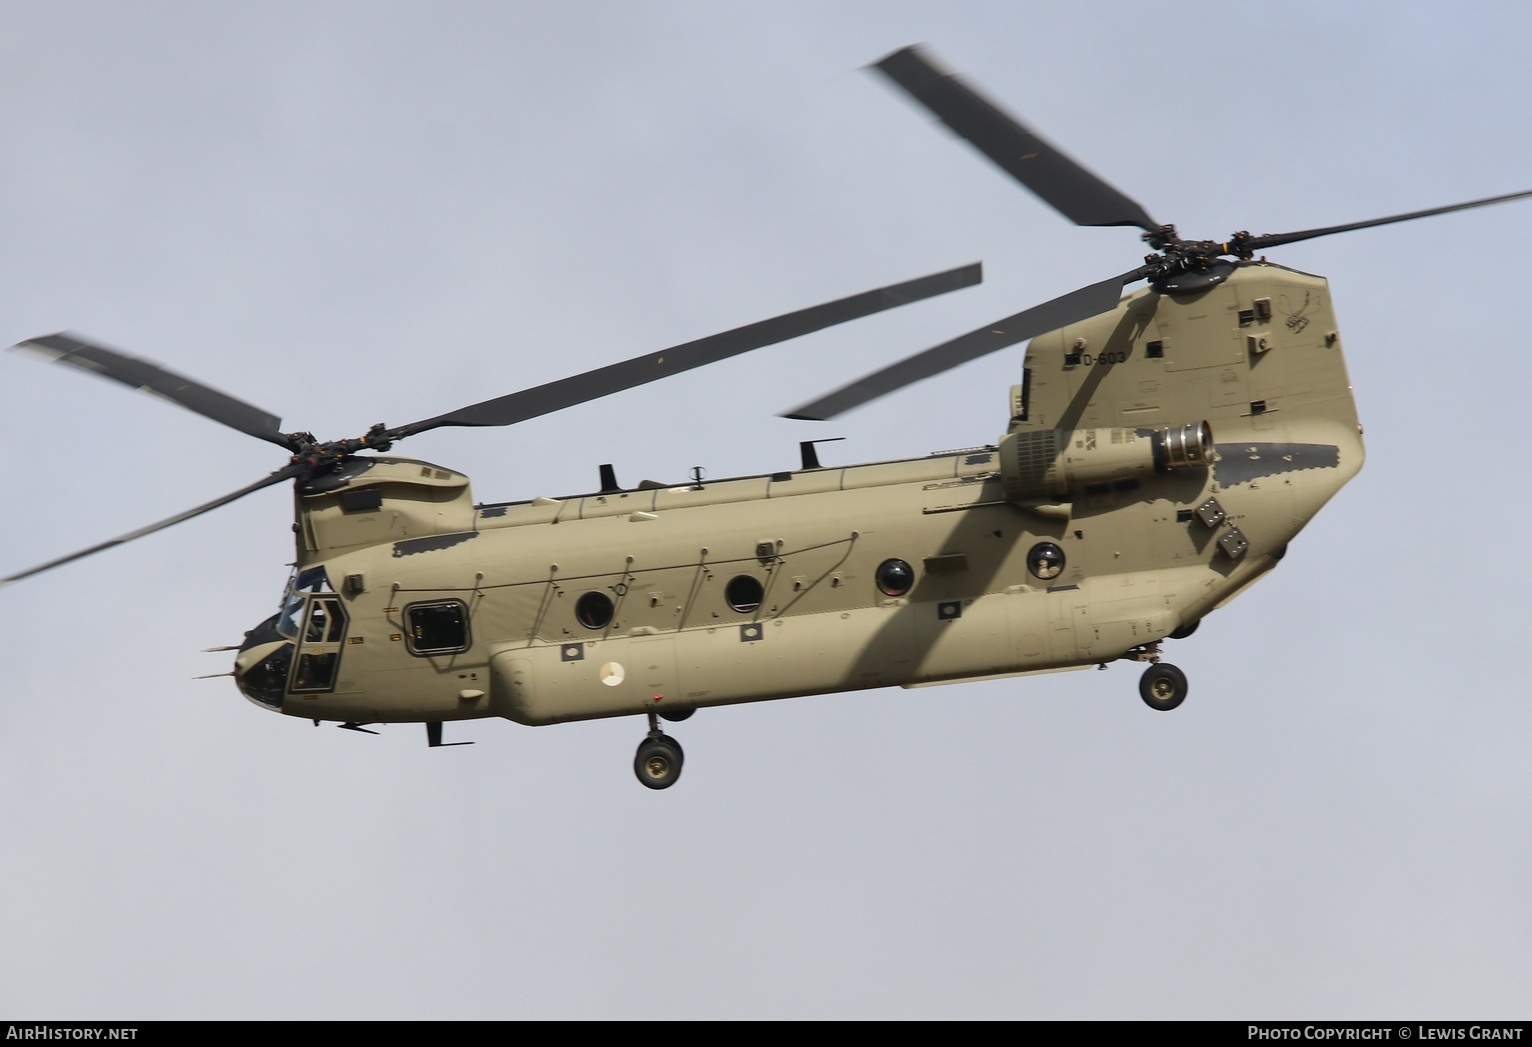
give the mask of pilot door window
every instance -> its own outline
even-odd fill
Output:
[[[340,655],[346,631],[347,619],[338,596],[318,596],[311,598],[308,606],[290,690],[295,693],[308,692],[327,692],[333,690],[338,672]]]
[[[404,613],[408,648],[411,654],[422,656],[445,654],[466,651],[470,645],[467,609],[464,603],[455,600],[435,603],[415,604],[406,607]]]

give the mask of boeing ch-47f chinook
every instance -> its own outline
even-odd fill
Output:
[[[701,707],[866,688],[991,678],[1133,660],[1146,663],[1139,693],[1153,709],[1172,710],[1187,696],[1185,675],[1159,658],[1163,640],[1182,637],[1276,564],[1301,528],[1363,465],[1363,444],[1326,280],[1256,259],[1275,245],[1529,196],[1525,193],[1333,227],[1190,242],[911,48],[878,62],[881,72],[1045,201],[1081,226],[1139,226],[1152,252],[1132,270],[970,332],[799,408],[788,416],[823,420],[981,355],[1031,339],[995,445],[907,460],[825,468],[807,441],[798,467],[767,475],[627,489],[603,466],[599,491],[568,497],[476,505],[465,475],[429,463],[382,455],[403,438],[441,426],[504,426],[843,321],[978,282],[977,265],[842,300],[403,426],[376,426],[361,438],[323,442],[304,432],[283,433],[275,416],[149,363],[68,334],[32,339],[21,347],[155,393],[287,451],[290,462],[251,485],[168,520],[2,580],[5,584],[177,523],[276,483],[293,480],[298,558],[278,613],[251,630],[238,648],[232,675],[251,702],[290,715],[360,729],[371,723],[424,722],[435,746],[447,721],[498,715],[529,726],[631,714],[648,717],[633,767],[644,786],[665,789],[680,777],[684,753],[658,722],[683,720]]]

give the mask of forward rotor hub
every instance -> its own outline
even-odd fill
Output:
[[[292,463],[308,465],[313,475],[331,471],[358,451],[367,450],[382,452],[390,449],[399,434],[382,423],[377,423],[361,437],[320,443],[310,432],[295,432],[284,435],[293,452]]]

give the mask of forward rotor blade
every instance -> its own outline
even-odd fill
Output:
[[[162,398],[247,434],[286,447],[290,447],[280,430],[280,418],[243,401],[168,370],[150,361],[128,355],[68,332],[34,338],[17,344],[12,349],[36,354],[113,380]]]
[[[1242,243],[1242,249],[1252,251],[1292,243],[1342,232],[1400,222],[1532,197],[1532,190],[1515,193],[1425,210],[1334,226],[1280,234],[1268,234],[1252,237]]]
[[[1050,205],[1080,226],[1136,226],[1150,233],[1159,228],[1142,206],[1100,178],[975,91],[956,76],[940,67],[923,48],[907,47],[877,62],[876,67],[956,132]]]
[[[285,467],[244,488],[182,513],[91,547],[0,579],[0,588],[54,568],[159,531],[227,504],[256,491],[301,474],[309,468],[308,463],[295,463]]]
[[[1001,320],[893,364],[782,416],[793,419],[827,420],[884,395],[1016,343],[1114,308],[1120,299],[1123,285],[1146,275],[1144,267],[1080,289]]]
[[[521,391],[391,430],[392,437],[401,438],[441,426],[502,426],[537,417],[750,351],[878,312],[980,283],[983,277],[980,263],[970,265],[815,306]]]

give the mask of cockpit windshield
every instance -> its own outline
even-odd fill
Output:
[[[296,572],[289,580],[275,626],[278,633],[289,639],[297,639],[307,593],[333,592],[324,568],[320,566]]]

